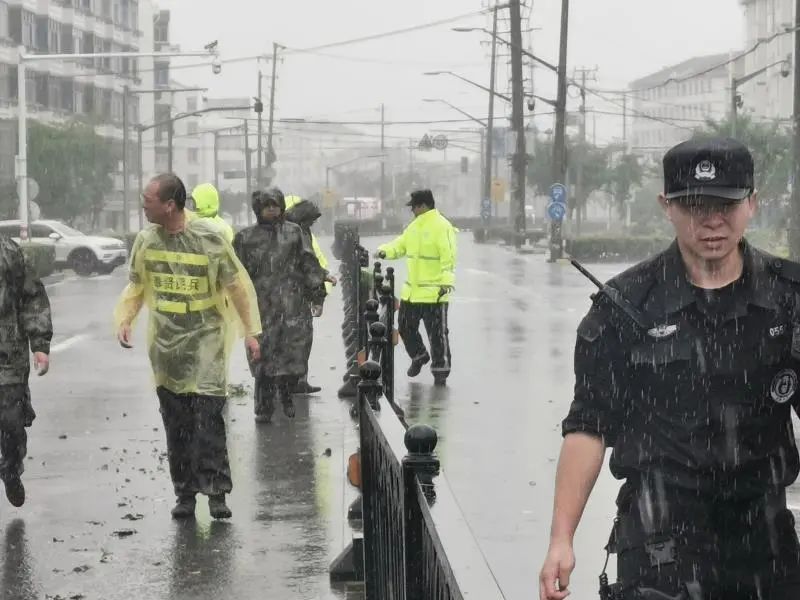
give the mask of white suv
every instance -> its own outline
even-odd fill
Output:
[[[126,244],[118,239],[87,235],[59,221],[51,220],[38,220],[31,223],[29,234],[31,241],[54,246],[56,266],[62,268],[67,267],[73,269],[78,275],[88,276],[95,272],[107,274],[112,272],[116,267],[124,264],[128,258]],[[0,221],[0,234],[5,235],[19,242],[20,220]]]

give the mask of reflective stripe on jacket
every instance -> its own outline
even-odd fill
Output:
[[[455,229],[449,221],[434,208],[415,218],[398,238],[388,244],[380,246],[379,250],[385,253],[387,260],[407,257],[408,274],[401,293],[401,300],[418,303],[449,302],[449,294],[439,297],[440,289],[445,286],[453,287],[455,283],[455,268],[457,253]]]

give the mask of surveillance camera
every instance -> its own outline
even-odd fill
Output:
[[[527,103],[527,107],[529,111],[529,112],[533,112],[535,108],[535,99],[533,98],[528,98]]]
[[[213,74],[217,75],[221,73],[222,71],[222,64],[218,58],[215,58],[212,62],[212,70]]]
[[[791,73],[791,65],[787,64],[788,63],[783,63],[781,67],[781,76],[784,78],[788,78]]]

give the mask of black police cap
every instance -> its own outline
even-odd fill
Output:
[[[663,158],[664,180],[664,195],[670,200],[710,198],[726,201],[740,201],[748,197],[754,190],[754,168],[752,156],[746,146],[731,138],[706,138],[698,137],[679,144],[668,151]]]

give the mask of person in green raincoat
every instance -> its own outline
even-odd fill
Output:
[[[185,210],[187,195],[183,182],[174,174],[162,174],[150,181],[143,195],[144,211],[151,226],[138,233],[132,249],[129,282],[118,302],[115,313],[118,340],[123,347],[131,348],[133,322],[145,303],[149,307],[148,349],[166,434],[171,477],[178,501],[172,512],[173,518],[188,518],[194,515],[197,492],[208,496],[210,513],[215,518],[227,518],[232,515],[225,498],[232,488],[223,414],[227,393],[227,366],[232,343],[237,334],[246,338],[245,345],[252,359],[260,357],[261,322],[253,284],[230,245],[206,219],[189,218]]]

